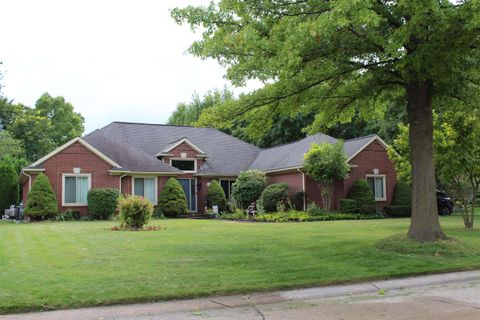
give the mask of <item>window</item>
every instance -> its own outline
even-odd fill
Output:
[[[83,206],[87,205],[87,194],[91,186],[91,174],[64,174],[63,177],[63,194],[62,205],[77,205]]]
[[[172,159],[171,161],[171,165],[176,168],[183,171],[190,172],[196,172],[196,160],[193,159],[187,160]]]
[[[153,204],[157,204],[156,193],[156,178],[140,178],[134,177],[133,189],[133,193],[134,195],[143,197],[146,199],[150,200]]]
[[[231,201],[232,199],[232,187],[235,180],[225,180],[221,179],[220,182],[221,186],[223,189],[227,199],[227,201]]]
[[[386,201],[386,176],[384,175],[367,175],[367,181],[374,194],[376,202],[377,201]]]

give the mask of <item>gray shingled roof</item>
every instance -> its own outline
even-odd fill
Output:
[[[199,174],[223,176],[236,175],[240,172],[251,168],[266,171],[270,171],[303,166],[303,156],[310,148],[312,143],[335,143],[337,139],[321,133],[316,134],[295,142],[275,147],[264,149],[259,148],[212,128],[198,128],[186,126],[176,126],[153,124],[114,122],[85,136],[84,140],[96,148],[121,166],[123,170],[143,172],[181,172],[157,159],[155,155],[171,146],[181,139],[185,138],[202,150],[209,156]],[[371,141],[374,135],[348,140],[344,144],[345,152],[349,158]]]
[[[212,128],[199,128],[184,126],[175,126],[152,124],[129,123],[121,122],[114,122],[98,130],[107,136],[112,137],[152,157],[159,152],[176,141],[186,138],[205,152],[208,156],[205,167],[199,173],[203,174],[236,175],[240,172],[248,169],[251,163],[259,153],[260,149],[252,145]],[[85,140],[93,145],[98,149],[103,152],[103,148],[95,146],[95,141],[91,143],[92,138],[88,135]]]

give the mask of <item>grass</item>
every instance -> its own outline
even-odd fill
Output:
[[[216,220],[159,220],[152,223],[164,227],[161,231],[144,232],[110,231],[115,222],[69,222],[35,223],[18,225],[8,222],[0,222],[0,313],[54,309],[130,302],[153,301],[218,294],[268,290],[358,281],[444,271],[480,268],[480,230],[464,231],[461,216],[441,217],[441,222],[447,234],[458,240],[434,245],[421,245],[403,240],[400,235],[406,234],[409,219],[400,219],[270,224],[220,221]]]

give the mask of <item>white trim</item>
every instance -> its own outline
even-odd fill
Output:
[[[144,172],[138,171],[118,170],[109,170],[108,172],[113,175],[116,174],[121,175],[119,174],[142,175],[153,175],[172,176],[184,174],[185,173],[181,171],[177,172]]]
[[[184,173],[197,173],[197,159],[195,158],[181,158],[175,157],[177,158],[170,158],[170,166],[171,166],[177,169],[182,171]],[[173,160],[178,161],[194,161],[194,169],[193,171],[187,170],[182,170],[173,166],[172,163]]]
[[[131,195],[135,195],[134,192],[135,182],[135,178],[148,179],[152,179],[152,176],[146,175],[134,175],[136,176],[132,176],[132,180],[131,182],[132,186],[132,190]],[[154,192],[155,196],[154,205],[157,205],[158,203],[158,178],[157,176],[153,177],[153,178],[155,182],[154,183],[155,188]]]
[[[382,140],[379,136],[375,135],[373,137],[352,155],[347,159],[347,162],[351,161],[351,160],[366,148],[373,142],[377,140],[377,141],[381,143],[386,150],[387,148],[388,150],[389,146],[383,139]]]
[[[288,171],[293,171],[298,170],[303,168],[303,166],[298,166],[294,167],[290,167],[278,169],[267,171],[262,171],[267,174],[270,173],[274,173]]]
[[[91,188],[91,186],[92,178],[90,173],[86,174],[64,173],[62,175],[62,206],[67,207],[67,206],[76,207],[83,207],[88,205],[88,203],[66,203],[65,200],[65,178],[68,177],[88,177],[88,188],[87,193]]]
[[[383,182],[383,194],[384,196],[380,198],[376,197],[375,197],[375,201],[387,201],[387,197],[386,178],[387,178],[386,174],[366,174],[365,177],[366,180],[368,180],[368,178],[382,178]],[[374,194],[375,195],[375,191]],[[375,183],[374,184],[375,186]]]
[[[170,151],[183,143],[185,143],[189,145],[192,148],[199,153],[206,154],[201,149],[191,142],[186,138],[182,138],[174,144],[166,149],[164,149],[160,152],[157,154],[160,155],[166,153]]]
[[[118,168],[121,168],[121,166],[112,160],[102,153],[97,149],[89,144],[85,141],[79,137],[76,137],[63,145],[54,150],[45,156],[36,161],[29,166],[33,167],[36,166],[42,163],[48,159],[62,151],[77,142],[79,143],[93,153],[111,165]]]
[[[23,167],[22,172],[43,172],[46,170],[43,168],[24,168]]]

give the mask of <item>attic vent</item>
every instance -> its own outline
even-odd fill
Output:
[[[185,152],[183,152],[180,154],[181,158],[187,158],[187,153]]]

